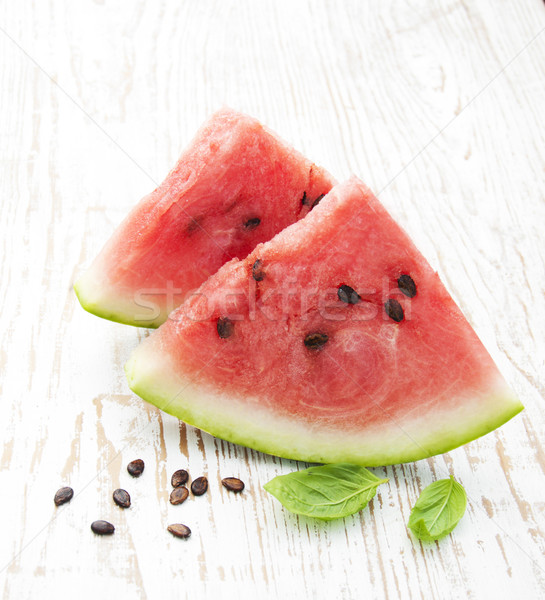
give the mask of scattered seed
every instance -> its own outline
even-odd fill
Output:
[[[186,470],[181,469],[174,472],[171,478],[171,484],[173,488],[179,487],[183,485],[188,481],[189,475]]]
[[[130,462],[127,466],[127,472],[134,477],[140,477],[144,471],[145,465],[143,460],[139,459]]]
[[[222,479],[222,485],[228,490],[233,492],[238,493],[242,492],[245,486],[244,482],[238,478],[230,477]]]
[[[324,198],[325,194],[320,194],[314,201],[312,204],[311,209],[311,210],[317,206],[323,198]]]
[[[167,527],[167,530],[174,536],[180,538],[188,538],[191,534],[191,530],[186,525],[180,524],[172,524]]]
[[[304,191],[301,201],[301,204],[304,206],[308,204],[308,201],[306,191]]]
[[[385,311],[388,316],[389,317],[396,322],[401,322],[404,318],[404,313],[402,308],[400,304],[397,300],[393,299],[388,299],[384,305]]]
[[[259,259],[254,262],[254,263],[252,267],[252,277],[253,277],[255,281],[259,282],[263,280],[265,278],[265,274],[262,269],[262,261]]]
[[[341,285],[338,289],[338,296],[339,300],[348,304],[356,304],[360,302],[361,298],[354,289],[347,285]]]
[[[248,230],[252,230],[259,226],[261,222],[261,219],[257,217],[253,217],[255,218],[248,219],[244,224],[245,229]]]
[[[413,279],[407,274],[403,274],[398,278],[397,282],[399,288],[402,293],[410,298],[413,298],[417,292],[415,283]]]
[[[321,349],[329,339],[328,335],[324,333],[316,332],[317,333],[312,333],[306,336],[304,342],[305,346],[310,349],[315,350]]]
[[[173,505],[177,505],[183,503],[188,497],[189,493],[188,489],[184,486],[178,486],[180,487],[175,487],[172,491],[170,495],[170,503]]]
[[[94,533],[100,535],[110,535],[114,533],[115,529],[114,525],[106,521],[102,520],[98,520],[91,523],[91,528]]]
[[[74,494],[74,490],[70,487],[62,487],[55,493],[54,500],[55,506],[59,506],[68,502],[71,500]]]
[[[205,476],[201,476],[194,480],[191,484],[191,492],[196,496],[201,496],[207,491],[208,487],[208,481]]]
[[[229,318],[225,317],[220,317],[217,322],[217,331],[220,338],[224,339],[229,338],[233,334],[234,330],[234,324]]]
[[[130,495],[126,490],[120,489],[116,489],[113,493],[113,499],[116,504],[122,508],[126,508],[130,507],[131,503]]]

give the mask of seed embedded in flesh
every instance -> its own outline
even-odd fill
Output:
[[[329,339],[328,335],[324,333],[318,332],[313,333],[309,334],[305,337],[304,343],[307,348],[314,350],[321,349]]]
[[[401,322],[404,318],[404,314],[403,309],[398,301],[394,299],[388,299],[384,305],[385,311],[388,316],[389,317],[396,322]]]
[[[59,506],[68,502],[71,500],[74,494],[74,490],[70,487],[62,487],[55,493],[54,500],[55,506]]]
[[[136,477],[140,477],[144,470],[145,466],[144,461],[140,459],[135,460],[130,462],[127,466],[127,470],[131,476]]]
[[[167,527],[167,530],[174,536],[180,538],[188,538],[191,534],[191,530],[186,525],[180,524],[172,524]]]
[[[259,226],[261,222],[261,219],[257,217],[253,217],[255,218],[248,219],[244,224],[245,229],[248,230],[252,230]]]
[[[239,493],[243,491],[245,486],[244,482],[238,478],[232,477],[228,477],[223,479],[222,480],[222,484],[226,489],[235,493]]]
[[[227,339],[233,334],[234,330],[234,324],[229,318],[225,317],[220,317],[217,322],[217,330],[218,334],[221,339]]]
[[[265,277],[265,274],[262,269],[262,262],[259,258],[254,263],[252,267],[252,276],[254,280],[258,282],[262,281]]]
[[[110,535],[114,533],[115,529],[114,525],[106,521],[102,520],[98,520],[91,523],[91,528],[94,533],[100,535]]]
[[[186,470],[181,469],[174,472],[171,478],[171,484],[173,488],[179,487],[183,485],[188,481],[189,475]]]
[[[306,191],[304,191],[301,201],[301,204],[304,206],[308,204],[308,201]]]
[[[325,194],[320,194],[314,201],[312,204],[311,209],[311,210],[316,207],[325,196]]]
[[[202,227],[200,223],[202,219],[202,217],[190,217],[190,220],[188,225],[187,226],[187,231],[188,233],[192,233],[198,229],[202,229]]]
[[[130,495],[126,490],[120,489],[116,489],[113,493],[113,499],[116,504],[122,508],[126,508],[130,507],[131,503]]]
[[[201,476],[194,480],[191,484],[191,492],[196,496],[201,496],[207,491],[208,487],[208,481],[205,476]]]
[[[174,488],[171,493],[169,500],[172,505],[177,505],[183,503],[188,497],[189,493],[188,489],[184,486],[180,486]]]
[[[360,302],[361,298],[353,288],[347,285],[342,285],[338,288],[338,292],[337,292],[339,300],[348,304],[356,304]]]
[[[417,293],[415,282],[408,274],[404,274],[399,277],[397,281],[398,287],[403,294],[412,299]]]

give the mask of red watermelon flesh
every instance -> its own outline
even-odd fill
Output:
[[[120,225],[90,268],[75,285],[81,305],[90,312],[108,319],[137,326],[156,327],[164,321],[171,310],[180,304],[187,293],[197,288],[222,265],[233,257],[244,258],[259,243],[267,240],[308,213],[333,184],[333,179],[325,170],[313,164],[253,118],[228,109],[215,113],[201,129],[162,184],[142,200]]]
[[[495,429],[522,410],[486,350],[430,265],[374,196],[360,181],[355,178],[335,187],[310,214],[253,251],[246,259],[228,262],[134,352],[126,368],[130,386],[138,395],[181,419],[227,440],[284,457],[317,462],[349,462],[372,466],[410,461],[445,452]]]

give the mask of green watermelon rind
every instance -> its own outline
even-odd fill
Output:
[[[132,304],[123,312],[122,305],[119,299],[116,298],[117,308],[122,307],[119,312],[105,309],[106,306],[110,306],[113,304],[106,302],[101,298],[96,297],[96,293],[100,286],[93,285],[87,287],[86,282],[89,276],[87,271],[81,278],[77,280],[73,287],[76,295],[83,309],[91,314],[107,320],[121,324],[154,329],[157,328],[164,322],[165,318],[162,314],[154,321],[148,320],[139,322],[135,319],[129,319],[127,315],[134,308]]]
[[[148,402],[185,422],[219,438],[269,454],[289,459],[320,463],[346,462],[372,467],[416,461],[447,452],[495,430],[523,410],[523,406],[501,379],[490,384],[490,392],[481,394],[475,410],[468,401],[461,404],[464,413],[455,418],[453,414],[438,413],[434,432],[433,416],[423,415],[421,423],[396,423],[392,420],[388,431],[380,430],[366,436],[336,428],[325,434],[322,428],[312,431],[312,425],[307,422],[276,414],[256,403],[240,402],[235,398],[209,391],[202,386],[180,378],[173,380],[173,368],[164,362],[159,364],[143,343],[133,354],[124,368],[131,390]],[[391,440],[386,446],[383,442],[385,438]],[[227,404],[227,410],[221,410]]]

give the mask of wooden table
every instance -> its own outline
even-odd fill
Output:
[[[0,588],[7,599],[68,597],[101,598],[536,598],[545,596],[545,456],[544,452],[545,330],[545,5],[541,0],[287,1],[84,0],[23,1],[0,4],[0,100],[1,278],[2,324],[0,353],[1,493]],[[253,114],[342,180],[353,172],[363,178],[411,235],[439,273],[527,409],[500,430],[445,455],[416,463],[374,470],[390,479],[363,513],[330,524],[301,519],[287,513],[261,486],[275,475],[305,467],[211,438],[144,403],[128,391],[122,364],[147,332],[101,320],[81,310],[71,286],[133,204],[163,178],[202,120],[223,103]],[[424,485],[451,472],[467,489],[469,508],[457,529],[440,543],[420,544],[406,529],[410,509]],[[177,507],[169,505],[170,474],[185,467],[194,475],[209,474],[210,493]],[[95,538],[88,525],[100,517],[114,522],[118,530],[111,538]],[[193,528],[193,536],[184,542],[165,533],[166,524],[182,520]],[[221,489],[220,477],[238,475],[248,484],[241,497]],[[128,488],[134,505],[124,512],[110,501],[113,488]],[[77,493],[70,503],[56,510],[52,494],[65,483]],[[147,462],[143,477],[131,480],[125,465],[138,456]]]

